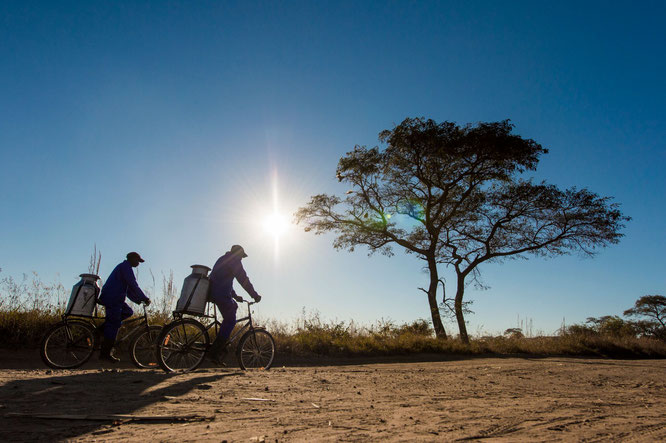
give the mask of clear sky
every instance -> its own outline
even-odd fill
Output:
[[[317,192],[345,192],[335,180],[336,161],[356,144],[375,146],[378,134],[411,115],[462,123],[511,119],[520,135],[535,139],[551,151],[542,160],[536,176],[563,187],[578,186],[615,198],[632,219],[620,244],[604,250],[593,260],[574,256],[486,265],[481,270],[489,290],[467,292],[474,303],[469,333],[498,332],[517,325],[517,317],[531,319],[535,329],[551,334],[565,319],[568,324],[593,316],[621,313],[643,294],[665,294],[666,140],[666,2],[479,2],[332,2],[121,2],[34,2],[21,0],[0,2],[0,276],[35,271],[48,281],[58,278],[69,288],[86,269],[93,244],[101,250],[103,278],[133,249],[146,259],[139,272],[140,285],[150,286],[148,267],[158,277],[172,268],[179,284],[195,262],[210,265],[234,243],[243,245],[249,255],[244,266],[264,301],[258,307],[259,315],[290,321],[305,307],[327,318],[368,323],[383,318],[400,322],[429,317],[425,295],[417,289],[428,281],[417,258],[399,253],[393,258],[332,250],[332,237],[311,235],[291,226],[279,240],[279,250],[260,224],[276,205],[281,213],[290,214]]]

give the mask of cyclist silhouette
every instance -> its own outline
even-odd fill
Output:
[[[126,255],[127,259],[115,267],[103,286],[98,302],[105,307],[106,314],[105,321],[99,328],[103,333],[103,340],[99,358],[104,361],[115,363],[119,361],[112,353],[118,331],[123,320],[132,316],[133,312],[125,301],[127,296],[135,303],[141,303],[150,304],[150,300],[139,287],[132,269],[144,261],[137,252],[131,252]]]
[[[261,301],[261,296],[255,290],[241,264],[241,260],[248,256],[240,245],[233,245],[230,250],[217,260],[209,277],[211,298],[218,308],[223,317],[218,336],[208,352],[208,358],[217,364],[222,364],[227,351],[228,340],[236,323],[236,313],[238,306],[235,300],[242,301],[233,288],[234,277],[253,299],[257,302]]]

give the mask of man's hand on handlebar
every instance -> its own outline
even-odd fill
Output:
[[[261,296],[259,296],[258,293],[256,297],[252,297],[253,301],[251,302],[249,300],[245,300],[243,297],[236,295],[232,295],[232,298],[237,302],[242,303],[256,303],[260,301],[261,300]]]
[[[147,307],[151,304],[151,300],[147,298],[143,301],[143,304]]]

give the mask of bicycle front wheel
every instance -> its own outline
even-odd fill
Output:
[[[209,344],[209,337],[206,329],[200,322],[189,318],[175,321],[169,324],[164,327],[157,341],[157,350],[156,354],[158,363],[163,370],[167,372],[195,370],[203,361],[204,356]]]
[[[160,326],[149,326],[136,334],[130,344],[130,356],[133,363],[136,367],[143,369],[154,369],[158,367],[158,360],[156,354],[156,349],[157,341],[162,329]]]
[[[86,323],[73,321],[59,323],[50,328],[42,339],[40,350],[40,355],[43,362],[48,366],[55,369],[71,369],[79,367],[89,360],[94,351],[95,341],[95,333],[93,327]]]
[[[268,370],[271,366],[274,359],[276,346],[273,338],[266,330],[260,329],[255,329],[245,333],[239,343],[237,350],[237,356],[240,368],[244,370],[253,369]]]

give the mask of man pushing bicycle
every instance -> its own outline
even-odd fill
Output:
[[[216,364],[221,365],[227,353],[228,340],[236,323],[236,313],[238,306],[236,301],[242,301],[242,298],[238,296],[233,289],[233,283],[234,277],[256,302],[260,301],[261,297],[255,290],[241,264],[241,260],[248,256],[240,245],[233,245],[230,250],[217,260],[209,276],[210,286],[210,296],[222,315],[223,319],[216,339],[208,352],[208,358]]]

